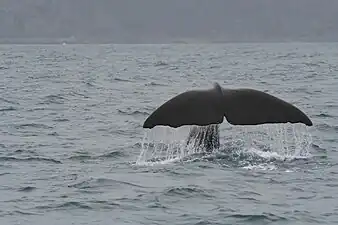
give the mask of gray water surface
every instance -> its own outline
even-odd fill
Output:
[[[338,48],[337,44],[309,44],[290,43],[284,44],[147,45],[0,45],[0,224],[200,224],[333,224],[338,222],[338,155],[337,151],[338,115]],[[257,88],[282,98],[294,104],[308,114],[315,125],[311,128],[298,127],[298,133],[312,137],[304,154],[292,154],[286,159],[278,147],[266,151],[258,147],[254,150],[239,147],[233,152],[226,141],[246,128],[229,125],[226,121],[221,125],[221,139],[222,147],[219,151],[207,156],[198,154],[186,157],[174,162],[166,161],[156,164],[136,164],[145,139],[150,131],[142,129],[143,121],[158,106],[178,93],[194,88],[211,88],[213,82],[219,82],[221,86],[230,88],[241,87]],[[260,133],[260,128],[249,128]]]

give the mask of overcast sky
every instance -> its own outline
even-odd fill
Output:
[[[43,39],[56,40],[64,39],[69,41],[82,42],[121,43],[166,43],[175,41],[200,42],[269,41],[338,41],[338,0],[188,0],[28,0],[0,0],[0,40],[5,41],[18,42],[25,40]]]

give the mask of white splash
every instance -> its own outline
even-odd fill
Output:
[[[265,125],[253,126],[249,128],[245,128],[245,131],[243,136],[245,144],[246,144],[245,149],[263,158],[273,158],[281,160],[290,160],[294,159],[307,158],[311,156],[310,151],[311,146],[312,142],[312,136],[308,131],[306,126],[298,124],[273,124],[269,125]]]
[[[175,129],[167,127],[156,127],[151,130],[147,131],[144,135],[142,143],[141,152],[136,162],[136,165],[144,165],[165,164],[182,160],[185,157],[193,154],[200,153],[204,150],[203,149],[194,147],[192,141],[190,145],[186,145],[186,140],[188,136],[190,130],[190,126],[184,126],[179,128]]]
[[[268,164],[264,163],[265,164],[252,165],[244,166],[243,169],[254,170],[258,170],[256,169],[261,170],[276,170],[277,168],[276,166],[272,164]]]
[[[306,126],[299,124],[264,124],[266,125],[246,126],[228,126],[226,130],[222,130],[219,132],[227,134],[225,137],[221,136],[220,141],[226,143],[220,151],[226,152],[235,150],[236,152],[243,153],[266,159],[274,159],[283,161],[311,157],[310,150],[312,142],[312,137],[308,131]],[[205,149],[197,148],[185,144],[190,130],[190,126],[184,126],[176,129],[167,127],[156,127],[146,132],[143,139],[141,151],[135,165],[146,165],[165,164],[175,162],[182,160],[186,157],[194,154],[203,153]]]

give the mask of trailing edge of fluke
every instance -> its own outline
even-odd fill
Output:
[[[230,124],[237,125],[254,125],[270,123],[302,123],[308,126],[312,126],[313,124],[306,114],[292,104],[264,92],[252,89],[225,89],[215,82],[213,88],[205,90],[192,90],[184,92],[174,97],[163,104],[154,111],[146,120],[143,125],[143,128],[152,128],[159,125],[168,126],[176,128],[185,125],[196,125],[203,126],[213,124],[219,124],[223,122],[224,116]]]

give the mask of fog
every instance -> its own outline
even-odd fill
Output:
[[[0,43],[57,43],[61,42],[80,43],[160,43],[183,42],[193,43],[206,42],[273,42],[296,41],[308,42],[323,41],[338,41],[338,0],[210,0],[94,0],[0,0]]]

